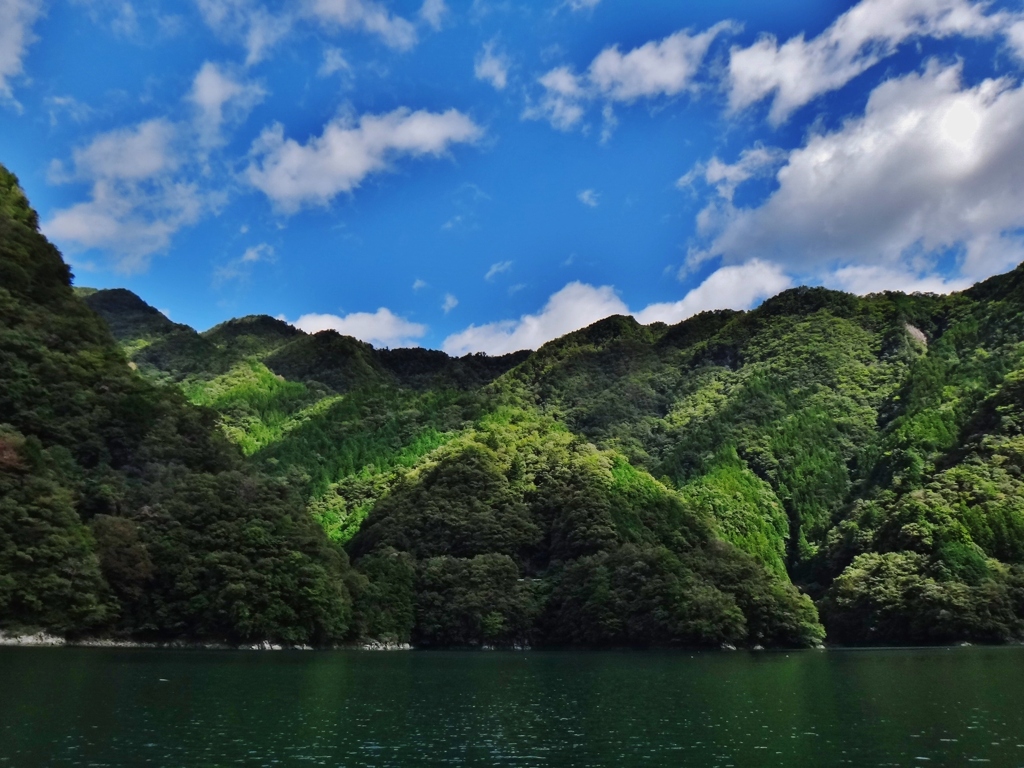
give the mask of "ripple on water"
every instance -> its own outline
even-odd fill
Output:
[[[533,654],[524,665],[521,654],[415,654],[392,658],[355,653],[332,653],[241,659],[234,655],[58,649],[26,655],[23,649],[0,650],[0,676],[6,692],[0,699],[0,765],[209,766],[343,765],[384,767],[471,765],[603,768],[634,765],[777,766],[800,768],[823,765],[880,766],[967,764],[1020,765],[1024,719],[1018,700],[1024,676],[1021,653],[1009,649],[762,655],[757,664],[743,654]]]

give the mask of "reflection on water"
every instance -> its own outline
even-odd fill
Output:
[[[780,653],[494,653],[244,652],[0,648],[0,766],[413,766],[436,765],[537,766],[778,766],[782,767],[956,765],[1024,766],[1024,649],[990,648]]]

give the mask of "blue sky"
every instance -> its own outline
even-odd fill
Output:
[[[1024,4],[943,0],[645,2],[641,0],[300,0],[285,3],[260,0],[0,0],[0,160],[16,173],[82,286],[129,287],[175,320],[203,329],[234,316],[266,312],[310,331],[334,328],[382,346],[417,344],[459,353],[533,347],[609,314],[631,312],[642,322],[676,322],[707,308],[747,308],[790,285],[814,283],[861,293],[888,289],[950,291],[1024,261]]]

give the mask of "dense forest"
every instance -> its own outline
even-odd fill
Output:
[[[201,333],[172,322],[129,291],[78,289],[12,176],[0,168],[0,630],[45,629],[67,635],[328,645],[374,641],[432,646],[788,646],[1008,641],[1024,635],[1024,267],[951,296],[888,293],[859,297],[818,288],[787,290],[751,312],[705,312],[673,327],[614,316],[527,353],[456,358],[423,349],[381,350],[331,331],[309,335],[265,315],[232,320]]]

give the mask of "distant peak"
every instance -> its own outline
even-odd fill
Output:
[[[208,336],[222,336],[226,337],[242,335],[258,335],[271,334],[291,337],[305,335],[304,332],[284,321],[265,314],[257,314],[230,319],[217,325],[203,333]]]

